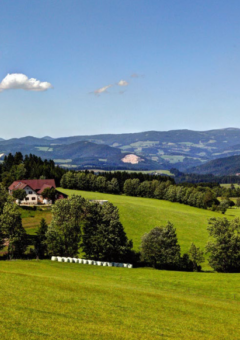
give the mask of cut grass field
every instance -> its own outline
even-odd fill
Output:
[[[47,224],[50,224],[52,218],[52,214],[50,209],[38,210],[26,210],[22,208],[19,208],[20,212],[21,212],[22,220],[23,225],[26,230],[28,234],[32,235],[35,234],[36,231],[40,224],[41,219],[43,218],[46,220]]]
[[[133,240],[135,250],[139,250],[141,239],[144,233],[148,232],[153,228],[157,226],[165,226],[168,221],[172,222],[176,229],[179,242],[182,252],[188,252],[191,243],[194,242],[196,246],[201,247],[203,250],[208,240],[208,233],[207,229],[208,219],[212,217],[225,217],[222,214],[208,210],[200,209],[177,203],[172,203],[167,201],[152,199],[115,195],[106,194],[94,192],[90,192],[58,188],[58,190],[63,192],[71,196],[74,194],[81,195],[87,199],[99,199],[108,200],[119,208],[120,218],[128,237]],[[240,217],[240,209],[229,209],[225,216],[229,218]],[[203,269],[209,270],[210,268],[206,263],[203,267]]]
[[[67,340],[73,339],[90,340],[119,340],[153,340],[157,339],[190,340],[235,340],[240,339],[240,283],[238,274],[192,273],[159,271],[151,269],[128,269],[103,267],[46,261],[0,261],[0,299],[1,303],[0,324],[0,336],[1,340],[17,339],[22,340],[42,339]]]

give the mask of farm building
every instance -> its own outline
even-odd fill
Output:
[[[68,197],[67,195],[57,191],[56,188],[55,180],[53,179],[40,179],[36,180],[23,180],[15,181],[10,185],[9,190],[9,194],[12,195],[14,190],[16,190],[20,189],[25,191],[27,195],[25,199],[22,201],[18,203],[23,204],[30,204],[34,205],[41,204],[52,204],[52,201],[45,198],[45,200],[42,195],[41,195],[46,188],[54,188],[56,192],[55,200],[66,198]]]

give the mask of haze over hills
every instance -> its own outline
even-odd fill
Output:
[[[169,169],[173,167],[183,171],[190,168],[197,167],[209,161],[227,156],[240,155],[240,129],[234,128],[228,128],[219,130],[201,131],[183,130],[161,131],[150,131],[138,133],[110,134],[53,138],[48,136],[41,138],[37,138],[30,136],[5,140],[0,140],[0,154],[14,153],[19,150],[24,154],[32,153],[44,158],[53,159],[58,163],[65,166],[87,168],[112,168],[150,169]]]

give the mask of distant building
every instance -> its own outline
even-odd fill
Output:
[[[52,204],[52,201],[42,197],[42,192],[47,188],[54,188],[56,191],[56,195],[55,200],[66,198],[69,196],[57,191],[56,188],[55,180],[53,179],[40,179],[38,180],[23,180],[15,181],[10,185],[9,190],[9,194],[12,195],[14,190],[16,190],[20,189],[25,191],[27,195],[25,199],[22,201],[18,203],[23,204],[29,204],[33,205],[42,204]]]

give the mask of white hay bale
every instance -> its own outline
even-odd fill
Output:
[[[83,262],[81,263],[85,264],[88,264],[88,260],[84,259],[82,260]]]
[[[68,256],[68,261],[69,263],[73,263],[73,259],[69,257]]]
[[[113,263],[112,262],[108,262],[108,266],[111,267],[113,266]]]
[[[124,268],[128,268],[128,264],[124,263],[123,266]]]
[[[102,266],[102,262],[101,261],[97,261],[97,265],[100,266]]]
[[[58,262],[63,262],[63,258],[61,257],[57,257]]]
[[[51,261],[57,261],[58,260],[56,256],[52,256],[51,259]]]
[[[103,262],[102,265],[103,266],[108,266],[108,263],[107,262]]]
[[[78,259],[76,258],[71,259],[74,260],[71,262],[75,263],[78,263]]]
[[[97,261],[93,261],[93,265],[97,265]]]
[[[91,265],[93,264],[93,261],[92,260],[88,260],[88,264]]]
[[[78,263],[81,264],[83,263],[83,260],[82,259],[78,259]]]
[[[63,260],[63,262],[68,262],[68,258],[64,257],[62,258]]]
[[[133,268],[133,265],[132,264],[128,264],[128,268]]]

